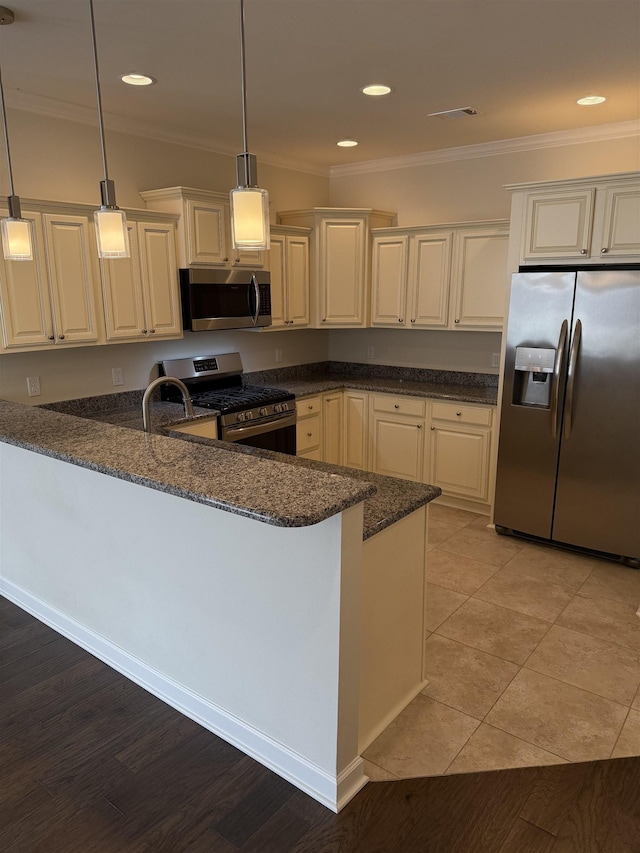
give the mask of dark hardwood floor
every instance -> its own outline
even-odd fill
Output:
[[[633,758],[422,779],[371,783],[337,816],[241,752],[179,714],[6,600],[0,597],[0,850],[4,853],[192,853],[390,853],[548,853],[640,853],[640,759]]]

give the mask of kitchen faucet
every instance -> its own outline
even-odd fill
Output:
[[[144,393],[142,401],[143,417],[143,428],[145,432],[150,432],[150,399],[152,394],[156,388],[163,384],[173,384],[180,390],[183,400],[185,412],[185,417],[194,417],[195,414],[189,392],[185,384],[179,379],[168,376],[160,376],[151,382],[147,387]]]

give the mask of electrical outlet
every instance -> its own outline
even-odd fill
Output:
[[[32,377],[27,377],[27,383],[28,395],[31,397],[38,396],[41,394],[40,381],[39,376],[34,376]]]
[[[112,384],[115,386],[123,385],[123,372],[122,368],[112,368]]]
[[[277,363],[281,363],[282,361],[282,349],[278,348],[276,348],[275,353],[275,362]]]
[[[491,360],[491,365],[494,369],[500,366],[500,353],[492,353]]]
[[[367,359],[373,359],[374,357],[374,346],[370,344],[367,348]]]

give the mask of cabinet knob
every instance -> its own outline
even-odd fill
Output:
[[[59,335],[59,340],[63,340],[65,339],[65,335],[64,334],[60,334],[62,335]]]
[[[583,249],[580,250],[580,254],[582,255],[586,255],[587,254],[587,250],[583,248]]]
[[[399,323],[403,323],[404,321],[404,319],[403,318],[399,318],[398,321]]]
[[[307,432],[307,437],[312,437],[312,433],[311,432]]]
[[[433,431],[436,429],[434,428],[436,427],[432,426],[429,428]]]
[[[422,425],[421,424],[417,424],[417,429],[420,429],[418,430],[422,429]]]
[[[415,318],[412,318],[410,322],[412,323],[412,324],[416,322]]]
[[[608,248],[602,248],[601,250],[601,254],[606,254],[608,252]]]
[[[325,318],[324,316],[322,322],[326,322],[327,320],[326,316]]]
[[[148,332],[148,330],[146,329],[142,329],[141,332],[143,334],[147,334]]]
[[[394,408],[397,409],[401,408],[400,407],[400,405],[398,404],[394,404]]]
[[[457,413],[456,411],[456,416],[461,416],[462,414],[459,410]]]
[[[149,330],[150,334],[153,334],[157,331],[153,328]]]
[[[50,335],[49,334],[48,339],[52,341],[55,340],[55,336],[54,335]]]
[[[236,264],[240,263],[240,260],[242,260],[238,257],[234,259],[234,263]]]
[[[308,408],[310,411],[313,410],[313,405],[308,405]]]
[[[460,322],[459,319],[460,318],[456,318],[454,321],[455,324],[458,324]]]
[[[227,263],[229,260],[229,258],[227,257],[225,257],[221,260],[225,263]]]

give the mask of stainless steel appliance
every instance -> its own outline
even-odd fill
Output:
[[[295,394],[276,388],[243,384],[241,356],[238,352],[163,361],[160,365],[160,375],[177,378],[185,384],[191,397],[193,405],[218,411],[218,435],[221,440],[234,442],[295,455],[296,451],[296,413]],[[174,387],[163,385],[161,391],[161,398],[180,402],[182,398]]]
[[[183,328],[193,331],[201,331],[261,327],[271,325],[270,275],[268,271],[191,269],[180,269],[180,285]]]
[[[515,274],[512,280],[504,373],[494,519],[498,532],[514,532],[605,553],[636,563],[640,555],[640,267],[629,265],[595,269],[537,269]]]

